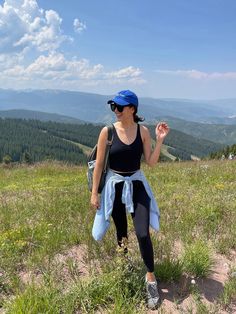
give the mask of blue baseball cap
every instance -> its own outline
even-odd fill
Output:
[[[137,107],[138,107],[138,99],[137,95],[133,92],[129,90],[123,90],[119,92],[113,99],[108,101],[107,103],[109,104],[113,102],[117,104],[122,106],[133,105]]]

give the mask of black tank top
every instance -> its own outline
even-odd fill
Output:
[[[140,169],[140,164],[141,158],[143,151],[143,144],[140,132],[140,127],[138,123],[137,128],[137,134],[135,140],[129,145],[126,144],[121,141],[118,136],[115,127],[113,129],[113,141],[110,149],[109,158],[110,168],[118,172],[133,172],[139,169]]]

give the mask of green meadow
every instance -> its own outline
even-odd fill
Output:
[[[144,279],[145,271],[138,250],[131,219],[129,219],[129,253],[128,258],[117,253],[116,248],[115,230],[112,224],[103,241],[98,243],[93,240],[91,232],[95,212],[90,207],[90,194],[87,189],[86,168],[57,162],[45,162],[33,165],[0,166],[0,313],[23,314],[56,313],[146,313]],[[143,168],[156,197],[161,213],[161,228],[159,233],[152,233],[155,256],[155,271],[160,287],[172,289],[174,296],[169,300],[180,313],[185,313],[181,306],[184,299],[191,298],[191,304],[186,313],[218,313],[230,311],[236,299],[236,278],[230,275],[236,271],[235,255],[236,244],[236,161],[166,162],[160,163],[151,169],[145,166]],[[228,268],[227,275],[222,285],[210,302],[204,302],[200,283],[210,279],[217,262],[216,257],[226,259]],[[159,313],[167,313],[165,300],[159,307]],[[161,293],[163,300],[165,295]]]

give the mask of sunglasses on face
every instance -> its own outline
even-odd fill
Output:
[[[117,111],[121,113],[122,112],[123,112],[125,106],[122,106],[115,103],[111,103],[110,106],[112,111],[114,112],[116,108],[117,110]]]

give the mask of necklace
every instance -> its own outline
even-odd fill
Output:
[[[118,129],[125,131],[130,129],[134,127],[135,126],[137,125],[135,124],[134,124],[130,125],[131,126],[124,128],[126,127],[118,127]]]
[[[129,145],[136,139],[132,136],[131,138],[129,132],[126,132],[129,130],[135,127],[136,125],[137,124],[132,124],[132,125],[126,128],[121,128],[117,127],[115,128],[123,132],[120,135],[119,133],[119,137],[124,144]]]

